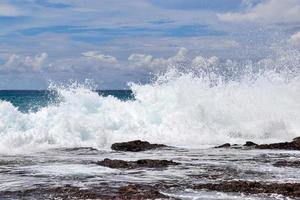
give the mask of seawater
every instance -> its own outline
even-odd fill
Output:
[[[2,101],[6,101],[10,102],[13,106],[17,107],[19,111],[26,113],[33,111],[35,112],[44,107],[48,106],[49,104],[58,103],[57,97],[58,98],[57,94],[55,91],[43,90],[0,90],[0,100]],[[97,90],[93,92],[95,92],[102,96],[113,96],[121,100],[128,100],[133,98],[132,91],[130,90]]]
[[[181,183],[186,187],[160,191],[165,194],[182,199],[287,199],[280,195],[226,193],[203,190],[196,191],[192,189],[193,184],[236,180],[253,181],[268,183],[296,183],[300,181],[299,169],[290,167],[276,167],[275,162],[285,160],[297,162],[300,158],[300,151],[223,149],[207,148],[227,142],[242,144],[249,140],[258,143],[289,141],[300,134],[300,58],[299,53],[282,55],[254,62],[245,62],[239,63],[228,60],[212,63],[204,59],[200,66],[187,66],[182,70],[172,66],[147,84],[129,84],[130,91],[96,91],[88,85],[75,83],[63,86],[50,85],[47,91],[0,91],[0,199],[15,199],[25,190],[25,195],[40,195],[41,200],[47,196],[51,199],[54,195],[46,189],[54,187],[65,187],[67,184],[96,192],[104,182],[104,191],[111,193],[110,189],[129,184]],[[166,159],[182,163],[177,166],[171,166],[165,169],[140,169],[134,170],[114,169],[98,166],[95,162],[106,158],[127,160],[150,159]],[[133,153],[110,151],[110,145],[115,142],[129,141],[135,139],[147,140],[151,142],[167,144],[176,148]],[[93,148],[73,148],[71,147],[95,147]],[[8,191],[14,191],[7,195],[3,195]]]
[[[99,149],[109,149],[111,143],[138,139],[180,147],[197,148],[204,148],[228,142],[242,144],[248,140],[258,143],[288,141],[300,135],[300,59],[299,52],[279,54],[275,57],[257,61],[239,62],[227,60],[211,63],[204,59],[203,64],[198,66],[188,65],[184,68],[169,67],[164,73],[157,75],[149,84],[141,84],[129,83],[130,91],[96,91],[89,85],[75,83],[64,86],[50,85],[48,91],[1,91],[0,96],[0,153],[14,153],[26,151],[39,151],[51,148],[85,147],[87,146]]]

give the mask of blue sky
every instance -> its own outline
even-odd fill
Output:
[[[191,64],[199,61],[199,57],[206,59],[216,56],[221,60],[229,59],[234,60],[259,59],[266,57],[270,52],[271,47],[277,44],[299,49],[300,43],[300,0],[154,0],[60,0],[0,0],[0,89],[46,89],[50,81],[65,83],[71,80],[83,81],[87,78],[94,80],[100,89],[125,89],[129,81],[145,83],[151,78],[151,74],[166,70],[171,65],[182,62]]]

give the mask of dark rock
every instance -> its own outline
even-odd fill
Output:
[[[132,163],[132,161],[115,160],[112,160],[107,158],[102,161],[95,162],[97,163],[95,164],[100,165],[105,167],[114,168],[132,168],[134,163]]]
[[[140,185],[138,184],[119,187],[104,184],[100,185],[90,188],[85,188],[85,189],[73,186],[68,184],[60,187],[48,188],[43,186],[39,186],[35,188],[22,190],[23,191],[0,191],[0,199],[75,199],[99,199],[106,200],[135,199],[139,200],[144,199],[173,199],[161,193],[158,188],[162,187],[147,185]]]
[[[74,151],[98,151],[98,149],[91,147],[76,147],[72,148],[67,148],[63,150],[67,151],[71,151],[69,152]]]
[[[300,141],[299,136],[298,138],[294,138],[294,140],[290,142],[275,143],[269,144],[264,144],[258,145],[254,148],[263,149],[275,149],[292,150],[300,150]]]
[[[297,137],[293,139],[293,141],[298,142],[300,142],[300,137]]]
[[[0,199],[51,199],[96,199],[97,195],[97,194],[92,191],[84,190],[81,189],[77,187],[69,186],[71,185],[67,185],[63,187],[49,188],[45,188],[41,187],[19,191],[6,191],[0,192]]]
[[[296,197],[300,197],[300,183],[261,183],[257,182],[237,181],[232,181],[228,182],[223,182],[215,184],[211,183],[205,184],[199,184],[195,186],[194,185],[194,189],[204,189],[217,191],[226,192],[239,192],[249,194],[267,193],[270,194],[280,194],[285,196]]]
[[[294,161],[280,160],[282,161],[278,161],[273,164],[273,166],[280,167],[293,167],[300,168],[300,161]]]
[[[232,146],[228,143],[225,143],[225,144],[218,146],[214,147],[217,148],[230,148]]]
[[[230,146],[230,148],[235,149],[242,149],[242,146],[238,144],[234,144]]]
[[[113,160],[107,158],[102,161],[95,162],[97,163],[95,164],[99,165],[111,168],[123,168],[127,169],[144,168],[162,168],[167,167],[171,165],[178,165],[180,164],[172,161],[164,160],[157,160],[145,159],[134,161]]]
[[[174,163],[171,159],[170,161],[168,160],[158,160],[144,159],[140,159],[142,160],[137,160],[136,162],[138,166],[152,168],[159,168],[168,167],[170,165],[179,165],[179,163],[175,162]]]
[[[166,145],[160,144],[151,144],[148,142],[146,141],[136,140],[134,141],[124,142],[120,143],[116,143],[112,144],[111,148],[112,150],[121,151],[125,151],[136,152],[143,151],[160,148],[165,147],[166,147]]]
[[[121,187],[119,190],[119,198],[122,199],[170,199],[169,197],[160,193],[158,189],[151,186],[135,185],[129,185],[127,186]]]
[[[243,146],[249,147],[254,146],[258,145],[257,144],[251,141],[246,141],[246,142]]]

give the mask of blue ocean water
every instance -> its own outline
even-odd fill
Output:
[[[36,111],[40,108],[44,107],[52,103],[56,103],[58,101],[58,97],[56,92],[55,91],[45,90],[0,90],[0,100],[10,102],[22,112]],[[121,100],[126,100],[133,99],[133,95],[131,90],[98,90],[97,93],[102,96],[108,96],[110,95],[115,97]]]

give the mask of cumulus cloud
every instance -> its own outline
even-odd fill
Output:
[[[0,4],[0,16],[9,17],[18,16],[22,15],[21,11],[15,7],[11,5],[7,4]]]
[[[142,67],[155,68],[159,69],[160,68],[166,68],[171,65],[175,65],[177,63],[183,62],[186,60],[186,56],[188,52],[189,51],[185,48],[180,48],[176,55],[172,57],[166,59],[164,58],[155,58],[151,55],[140,54],[134,53],[136,54],[131,54],[128,58],[128,60],[133,62],[134,66]]]
[[[219,19],[223,21],[234,22],[238,22],[236,23],[248,21],[256,23],[293,23],[300,22],[300,0],[265,0],[260,3],[241,12],[230,12],[222,14],[218,14]]]
[[[144,64],[146,65],[150,64],[153,60],[153,56],[152,55],[148,55],[135,53],[136,54],[131,54],[128,58],[129,61],[131,61],[139,63],[140,65]]]
[[[287,41],[291,44],[296,46],[299,45],[300,45],[300,31],[295,33],[290,37],[291,38]]]
[[[100,53],[96,51],[89,51],[87,52],[83,52],[82,55],[87,58],[90,59],[91,59],[102,62],[111,63],[116,63],[119,61],[114,57],[109,55],[105,55]]]
[[[48,56],[48,54],[44,52],[45,53],[38,54],[33,57],[27,56],[23,56],[15,54],[13,54],[9,57],[7,61],[4,65],[4,69],[8,70],[27,71],[27,70],[34,71],[40,71],[44,63]]]

